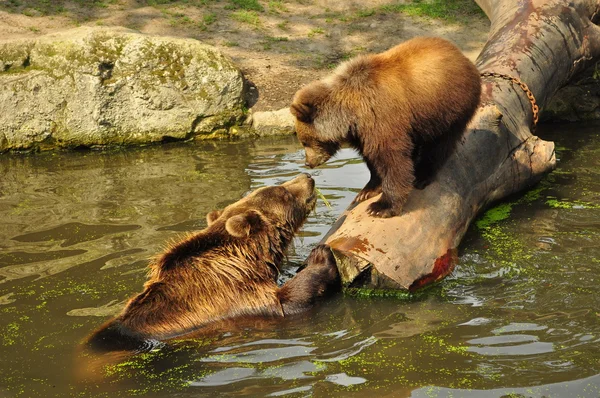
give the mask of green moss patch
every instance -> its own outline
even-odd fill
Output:
[[[433,18],[440,19],[452,22],[459,22],[467,21],[474,16],[482,16],[483,12],[475,2],[470,0],[435,0],[431,1],[419,0],[414,0],[407,4],[395,4],[382,6],[381,11],[396,12],[400,12],[412,16]]]

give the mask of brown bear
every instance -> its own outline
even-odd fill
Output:
[[[341,284],[334,257],[329,248],[322,245],[313,250],[307,261],[307,266],[279,289],[276,281],[286,248],[315,205],[315,182],[309,175],[303,174],[281,185],[261,188],[221,211],[213,211],[207,215],[208,224],[207,228],[172,246],[152,263],[150,277],[141,293],[133,297],[119,315],[102,326],[87,339],[87,347],[102,351],[129,351],[150,347],[152,341],[165,340],[193,332],[218,322],[247,317],[282,317],[302,311],[312,306],[315,302],[340,288]]]
[[[409,40],[382,53],[359,56],[342,64],[329,77],[310,83],[295,94],[290,110],[295,117],[297,135],[306,152],[306,165],[312,168],[324,163],[344,144],[354,147],[363,157],[371,173],[370,180],[354,201],[359,202],[381,193],[380,199],[368,206],[368,213],[377,217],[391,217],[399,214],[412,188],[422,189],[430,183],[455,147],[479,103],[481,87],[479,70],[452,44],[440,38],[420,37]]]

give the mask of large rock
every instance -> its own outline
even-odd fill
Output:
[[[0,151],[61,147],[88,147],[115,144],[136,144],[160,141],[221,136],[230,134],[229,127],[241,121],[243,114],[244,79],[241,73],[230,60],[213,48],[195,40],[142,35],[123,29],[106,29],[86,27],[33,39],[0,42]]]

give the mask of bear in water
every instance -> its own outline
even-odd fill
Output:
[[[282,317],[308,309],[320,299],[340,289],[341,284],[335,260],[329,248],[323,245],[316,247],[307,259],[307,267],[279,288],[276,281],[286,248],[316,203],[314,181],[308,174],[303,174],[279,186],[263,187],[221,210],[207,214],[207,228],[170,247],[150,265],[151,272],[142,292],[133,297],[118,316],[104,324],[87,339],[87,347],[97,351],[132,351],[151,346],[153,341],[166,340],[236,319],[256,317]]]

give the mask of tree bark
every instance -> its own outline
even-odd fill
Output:
[[[384,219],[369,217],[365,210],[377,197],[348,208],[323,239],[334,251],[344,283],[362,286],[413,289],[440,279],[450,273],[456,261],[456,249],[471,222],[481,210],[493,202],[532,186],[556,166],[554,144],[532,135],[532,108],[526,94],[519,85],[494,77],[484,77],[481,104],[465,133],[461,144],[439,173],[435,181],[422,191],[413,190],[400,216]],[[600,58],[600,28],[594,24],[600,16],[600,0],[579,0],[567,2],[563,0],[475,0],[492,22],[488,40],[476,63],[481,72],[493,72],[513,76],[527,84],[541,109],[559,88],[567,84],[573,76]]]

